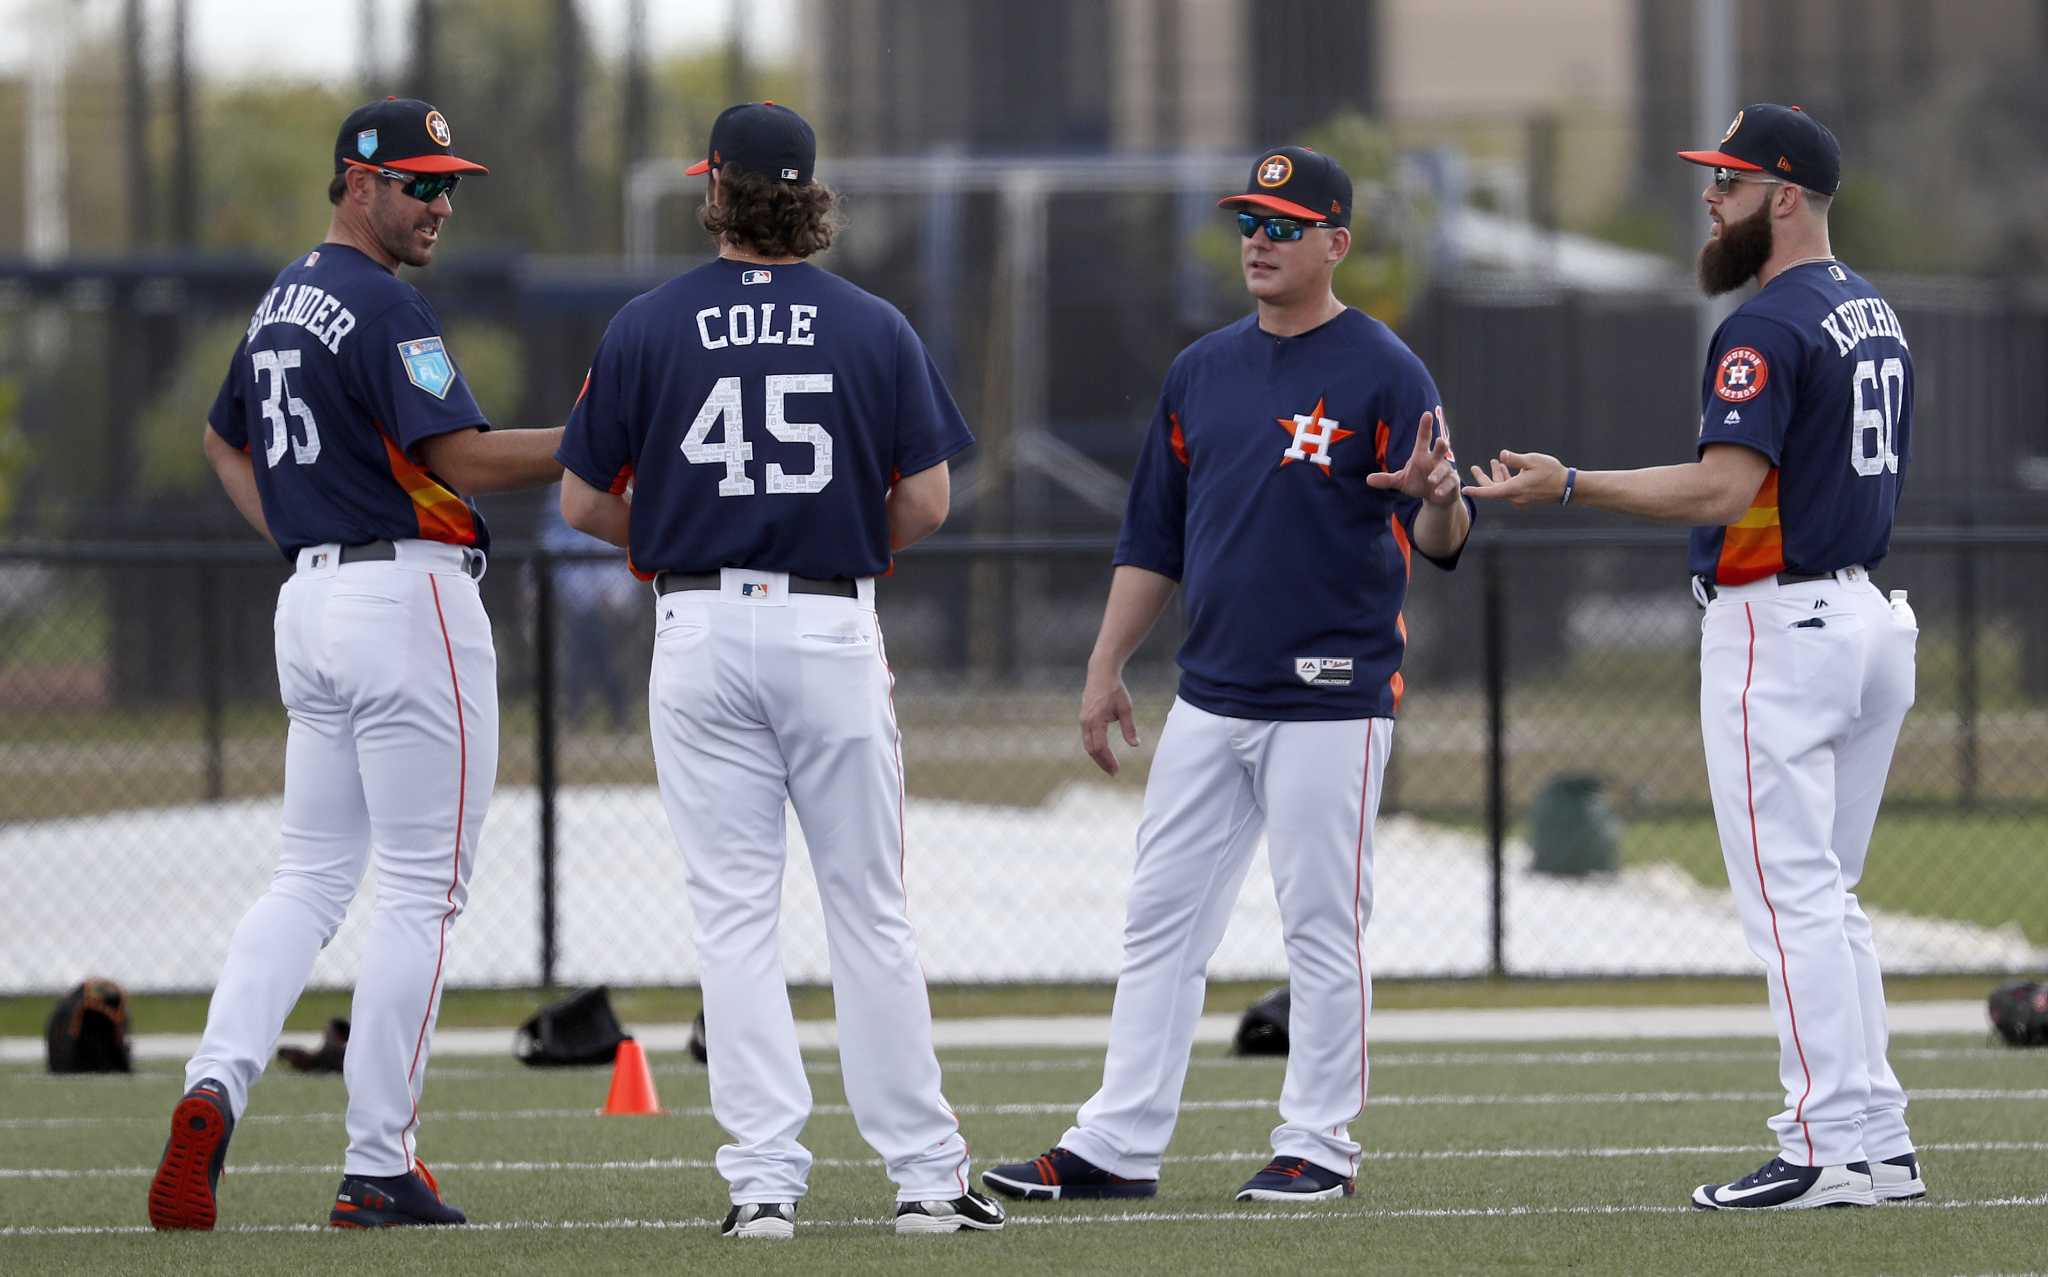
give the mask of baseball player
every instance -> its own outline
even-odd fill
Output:
[[[653,577],[656,638],[648,703],[660,790],[685,862],[705,1004],[712,1109],[731,1139],[716,1155],[733,1203],[721,1229],[727,1237],[790,1238],[813,1158],[797,1140],[811,1107],[777,944],[788,803],[805,831],[825,914],[845,1090],[860,1129],[898,1186],[894,1228],[903,1234],[1001,1229],[1004,1211],[968,1187],[968,1151],[941,1091],[928,999],[904,900],[903,769],[874,591],[893,554],[936,530],[949,508],[948,460],[973,440],[920,339],[896,309],[804,260],[829,246],[837,219],[833,194],[813,180],[816,150],[811,126],[789,108],[765,102],[730,107],[713,122],[707,158],[687,171],[710,176],[701,220],[718,242],[718,257],[626,305],[603,337],[561,445],[563,514],[573,526],[629,549],[638,570]]]
[[[1754,1174],[1693,1191],[1700,1209],[1790,1209],[1915,1198],[1927,1192],[1905,1119],[1906,1095],[1888,1062],[1884,994],[1870,924],[1855,896],[1895,742],[1914,695],[1917,626],[1900,593],[1889,605],[1869,575],[1884,558],[1910,454],[1914,384],[1912,357],[1897,316],[1874,287],[1830,254],[1827,214],[1841,174],[1834,136],[1800,108],[1763,104],[1743,108],[1716,149],[1678,152],[1714,174],[1703,194],[1712,228],[1698,260],[1701,287],[1714,296],[1757,282],[1758,288],[1714,333],[1703,378],[1696,462],[1632,471],[1580,471],[1544,454],[1503,452],[1486,475],[1474,467],[1474,496],[1523,504],[1575,502],[1634,516],[1693,524],[1690,553],[1694,597],[1702,604],[1701,718],[1710,785],[1728,876],[1749,945],[1766,968],[1787,1107],[1771,1121],[1781,1151]]]
[[[278,596],[276,670],[289,717],[281,851],[273,882],[236,929],[147,1203],[156,1229],[211,1229],[227,1142],[322,948],[342,923],[374,847],[378,892],[353,1001],[346,1066],[348,1153],[330,1222],[346,1227],[463,1223],[414,1154],[421,1096],[453,924],[461,911],[497,766],[498,728],[494,647],[477,589],[489,543],[484,521],[464,494],[551,483],[559,429],[492,432],[446,346],[436,314],[396,270],[430,264],[461,177],[487,170],[454,154],[446,117],[425,102],[386,98],[349,114],[336,140],[327,239],[286,266],[257,305],[209,416],[204,451],[237,510],[296,566]]]
[[[1188,628],[1178,659],[1183,674],[1147,783],[1103,1084],[1056,1146],[1032,1162],[999,1166],[983,1175],[994,1190],[1022,1198],[1151,1197],[1174,1126],[1206,975],[1261,833],[1265,833],[1285,935],[1292,995],[1291,1047],[1271,1162],[1241,1186],[1236,1199],[1296,1203],[1352,1195],[1361,1148],[1348,1131],[1365,1106],[1370,983],[1363,939],[1371,911],[1374,823],[1399,700],[1411,545],[1444,569],[1454,567],[1471,528],[1471,508],[1461,499],[1437,390],[1422,364],[1385,325],[1337,301],[1331,278],[1351,246],[1352,181],[1335,161],[1293,145],[1263,153],[1243,191],[1219,202],[1237,210],[1243,275],[1257,312],[1190,345],[1171,366],[1133,477],[1104,619],[1089,665],[1080,717],[1084,750],[1111,776],[1119,769],[1106,734],[1114,722],[1132,747],[1139,741],[1121,669],[1181,585]]]

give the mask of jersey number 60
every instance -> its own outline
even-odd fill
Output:
[[[314,418],[305,402],[290,392],[287,370],[300,367],[302,352],[295,349],[280,350],[253,350],[249,352],[258,378],[269,374],[267,389],[260,410],[271,431],[265,455],[268,466],[274,468],[285,454],[289,434],[286,412],[299,423],[303,431],[303,439],[289,439],[295,462],[302,465],[313,464],[319,456],[321,448],[320,438]]]
[[[740,377],[734,376],[720,377],[695,417],[680,447],[686,459],[693,464],[723,464],[725,472],[718,489],[720,496],[750,496],[757,490],[745,467],[753,455],[753,445],[746,440]],[[772,437],[786,443],[811,445],[816,461],[810,473],[788,474],[779,463],[770,462],[765,469],[766,490],[770,493],[817,493],[829,485],[833,474],[832,438],[821,424],[788,420],[784,406],[787,395],[832,393],[833,374],[769,374],[765,380],[766,428]],[[711,429],[722,423],[719,443],[710,442]]]
[[[1862,360],[1855,366],[1852,385],[1855,402],[1852,426],[1852,465],[1858,476],[1873,476],[1886,472],[1897,473],[1899,464],[1896,448],[1896,435],[1899,413],[1904,401],[1905,371],[1902,359],[1891,357],[1879,364],[1871,360]],[[1869,382],[1879,402],[1875,406],[1865,407],[1864,384]],[[1873,436],[1866,451],[1866,435]]]

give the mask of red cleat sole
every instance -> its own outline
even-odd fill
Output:
[[[213,1230],[218,1216],[213,1179],[213,1165],[229,1130],[228,1120],[221,1108],[208,1096],[190,1093],[174,1108],[170,1138],[148,1193],[148,1212],[151,1225],[158,1230]]]

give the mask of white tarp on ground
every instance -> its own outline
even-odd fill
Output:
[[[280,803],[274,799],[131,812],[0,829],[0,860],[34,889],[0,903],[0,991],[64,988],[88,974],[110,976],[137,990],[211,987],[236,920],[263,889],[273,860]],[[912,799],[907,818],[909,899],[927,976],[934,981],[1109,980],[1116,974],[1139,800],[1136,790],[1077,785],[1036,810]],[[696,965],[681,869],[655,790],[644,787],[569,787],[559,793],[558,980],[563,983],[668,984],[694,982]],[[1669,865],[1636,867],[1600,880],[1566,880],[1530,872],[1526,847],[1512,846],[1505,892],[1508,967],[1516,973],[1754,972],[1725,889],[1707,888]],[[1452,975],[1484,972],[1488,961],[1490,892],[1484,844],[1476,837],[1397,816],[1381,822],[1368,957],[1378,975]],[[455,932],[447,969],[450,984],[531,984],[539,978],[538,796],[529,788],[501,790],[493,801],[467,911]],[[2048,959],[2017,930],[1874,911],[1874,924],[1885,967],[1896,974],[1934,968],[2026,969]],[[1277,978],[1285,969],[1276,903],[1261,851],[1210,973],[1219,978]],[[820,910],[800,832],[792,816],[783,941],[789,980],[821,983],[828,973]],[[314,967],[315,985],[347,986],[359,958],[375,871],[341,931]]]

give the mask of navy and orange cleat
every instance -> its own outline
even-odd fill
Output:
[[[468,1223],[464,1212],[443,1202],[438,1185],[424,1163],[415,1161],[412,1171],[403,1175],[383,1177],[344,1175],[329,1222],[335,1228],[375,1228],[432,1225],[458,1225]]]
[[[1234,1200],[1293,1203],[1332,1200],[1353,1195],[1356,1190],[1355,1179],[1300,1158],[1276,1158],[1238,1189]]]
[[[235,1122],[224,1084],[208,1077],[189,1089],[174,1108],[170,1135],[148,1192],[148,1216],[156,1230],[212,1230],[216,1223],[218,1185]]]
[[[1158,1190],[1157,1179],[1128,1179],[1114,1174],[1061,1147],[1055,1147],[1029,1162],[999,1165],[982,1173],[984,1184],[1002,1195],[1029,1200],[1138,1198],[1154,1197]]]

